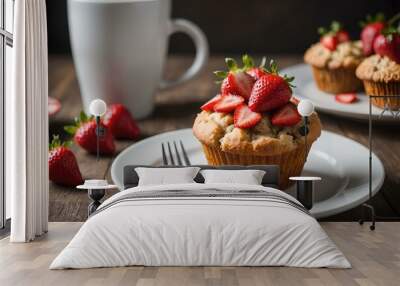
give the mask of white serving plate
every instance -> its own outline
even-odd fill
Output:
[[[358,101],[351,104],[345,104],[337,102],[333,94],[326,93],[318,89],[313,79],[311,67],[305,64],[298,64],[282,70],[281,73],[290,75],[295,77],[294,85],[297,87],[294,90],[294,95],[299,98],[305,98],[311,100],[314,104],[316,109],[319,111],[335,115],[360,120],[368,120],[369,116],[369,97],[363,92],[358,92]],[[382,114],[383,109],[378,108],[372,105],[372,110],[373,118],[377,119],[382,113],[381,122],[400,122],[391,113],[387,111]]]
[[[302,175],[322,177],[321,181],[315,183],[315,203],[311,213],[318,218],[330,216],[350,209],[368,200],[368,160],[369,152],[367,148],[352,140],[331,132],[323,131],[321,136],[313,145]],[[123,166],[128,165],[162,165],[161,142],[182,140],[192,164],[207,164],[199,143],[192,133],[192,129],[182,129],[157,135],[143,140],[127,148],[117,156],[111,167],[111,173],[113,181],[121,190],[123,185]],[[373,163],[372,186],[373,194],[378,192],[384,181],[385,173],[382,163],[377,156],[373,153]],[[294,186],[285,191],[294,194]]]

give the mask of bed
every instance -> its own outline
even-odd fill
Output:
[[[112,267],[138,265],[151,266],[276,266],[350,268],[350,264],[343,254],[330,239],[319,224],[299,202],[289,195],[276,188],[279,178],[279,166],[218,167],[218,169],[254,169],[266,171],[261,185],[205,183],[200,172],[195,178],[193,183],[144,186],[138,186],[139,177],[136,171],[138,166],[125,166],[124,171],[124,190],[107,199],[84,224],[72,240],[50,265],[50,269]],[[216,168],[209,166],[199,166],[202,170]]]

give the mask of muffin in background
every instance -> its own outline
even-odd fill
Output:
[[[400,34],[399,30],[389,24],[373,39],[373,51],[375,54],[365,59],[356,70],[357,77],[363,81],[364,87],[367,95],[382,96],[381,98],[373,98],[372,103],[376,106],[382,108],[386,107],[395,110],[400,110],[400,99],[398,98],[383,97],[385,95],[400,95]]]
[[[201,107],[202,111],[197,115],[193,127],[193,133],[200,142],[209,165],[280,165],[280,179],[279,188],[284,189],[290,185],[289,177],[301,175],[307,155],[312,145],[321,134],[321,123],[315,111],[309,118],[310,122],[306,133],[300,116],[297,111],[298,100],[292,97],[291,84],[292,78],[286,75],[279,75],[275,63],[270,64],[272,68],[254,67],[253,62],[248,56],[243,56],[244,67],[240,68],[230,59],[225,60],[230,68],[229,72],[215,72],[223,78],[221,86],[221,93],[207,102]],[[304,143],[307,136],[307,149]]]
[[[341,93],[354,92],[362,89],[362,82],[356,77],[355,72],[357,67],[364,58],[361,43],[360,41],[351,41],[347,32],[341,27],[340,23],[333,21],[329,30],[322,28],[318,29],[321,35],[320,42],[313,45],[307,50],[304,56],[304,61],[312,67],[314,79],[318,88],[324,92],[336,94]]]

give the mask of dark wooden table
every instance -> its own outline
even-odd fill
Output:
[[[152,116],[139,122],[142,132],[140,139],[167,131],[192,127],[193,121],[202,103],[218,92],[218,87],[214,83],[213,71],[224,67],[223,56],[213,56],[205,69],[199,77],[185,84],[170,90],[160,92],[156,94],[156,107]],[[386,126],[382,125],[374,127],[374,152],[382,159],[386,172],[386,179],[381,191],[373,199],[373,203],[379,215],[390,216],[400,215],[400,130],[399,125]],[[73,118],[78,115],[82,107],[79,88],[71,58],[60,56],[49,56],[49,95],[59,99],[62,104],[62,109],[56,117],[50,120],[50,134],[59,134],[64,136],[63,126],[72,122]],[[49,221],[86,221],[89,200],[85,191],[61,187],[50,183],[50,200]],[[358,122],[319,113],[324,129],[341,134],[368,147],[368,124],[364,122]],[[86,178],[106,178],[111,181],[109,170],[113,157],[102,157],[98,163],[95,156],[90,155],[74,145],[73,150],[76,155],[82,174]],[[174,78],[189,66],[192,59],[184,56],[174,56],[168,60],[165,73],[167,78]],[[339,221],[348,221],[357,220],[361,214],[361,207],[357,207],[349,211],[329,218],[326,220]],[[302,62],[302,56],[273,56],[281,68]],[[119,153],[134,141],[117,141],[117,149]]]

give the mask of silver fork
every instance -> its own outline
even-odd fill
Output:
[[[189,166],[191,165],[190,161],[187,155],[187,153],[181,140],[179,140],[179,142],[181,150],[181,156],[178,150],[178,149],[176,141],[163,143],[161,144],[162,150],[163,165],[181,166],[185,166],[183,165]],[[175,153],[175,157],[173,151],[171,147],[171,145],[173,145]],[[168,161],[166,149],[168,150],[169,159]],[[175,158],[176,160],[178,162],[175,162]]]

